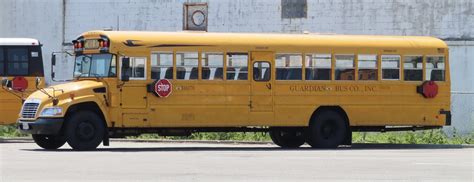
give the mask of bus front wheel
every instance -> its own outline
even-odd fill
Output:
[[[45,135],[37,134],[33,134],[32,137],[35,143],[39,146],[44,149],[51,150],[57,149],[64,145],[66,142],[66,141],[63,136]]]
[[[96,149],[99,144],[103,141],[105,131],[105,127],[102,120],[96,113],[89,111],[80,111],[76,113],[69,117],[67,122],[65,134],[66,134],[67,142],[74,150],[91,150]]]
[[[277,145],[283,148],[297,148],[299,147],[305,143],[303,132],[301,129],[291,128],[270,128],[269,134],[273,142]]]
[[[340,145],[344,144],[346,142],[349,128],[347,123],[344,118],[338,112],[331,110],[326,110],[319,114],[311,120],[310,124],[306,133],[306,142],[314,148],[336,148]]]

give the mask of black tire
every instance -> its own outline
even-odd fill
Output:
[[[66,142],[66,141],[63,136],[45,135],[37,134],[33,134],[32,137],[36,144],[42,148],[44,149],[51,150],[57,149],[64,145]]]
[[[341,145],[347,142],[348,135],[350,128],[349,128],[346,120],[338,112],[330,110],[326,110],[318,114],[312,119],[306,133],[306,142],[314,148],[336,148]]]
[[[297,148],[304,144],[305,140],[302,129],[290,128],[271,128],[269,132],[271,138],[274,143],[279,146],[283,148]]]
[[[89,111],[80,111],[75,113],[67,119],[66,124],[66,128],[65,133],[68,144],[75,150],[81,150],[79,151],[87,150],[91,150],[96,149],[103,140],[105,132],[105,127],[102,120],[96,113]]]

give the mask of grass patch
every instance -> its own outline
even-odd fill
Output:
[[[474,133],[467,135],[459,136],[454,129],[452,136],[449,136],[440,129],[434,130],[417,131],[413,132],[411,131],[395,132],[388,132],[384,133],[372,132],[363,132],[353,133],[353,143],[379,143],[402,144],[474,144]]]
[[[0,137],[21,137],[30,136],[26,134],[20,134],[15,125],[0,125]]]

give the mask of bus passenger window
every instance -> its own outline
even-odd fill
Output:
[[[421,56],[405,56],[404,59],[403,63],[404,71],[404,80],[407,81],[422,81],[423,79],[423,65],[422,67],[423,61],[423,57]]]
[[[196,52],[183,52],[179,53],[176,53],[176,63],[177,75],[177,79],[184,80],[194,80],[198,79],[198,53]]]
[[[227,58],[226,63],[227,67],[226,74],[226,79],[229,80],[247,80],[248,78],[248,54],[246,53],[227,53]]]
[[[130,79],[141,80],[147,79],[146,78],[146,73],[145,75],[146,67],[146,58],[144,57],[130,57],[130,64],[131,72]]]
[[[11,48],[7,49],[7,75],[28,75],[28,52],[27,48]]]
[[[224,57],[222,53],[202,53],[201,59],[202,63],[202,79],[205,80],[223,80],[223,69]]]
[[[277,54],[275,59],[276,67],[276,79],[279,80],[302,80],[302,56],[299,54]]]
[[[354,55],[336,55],[335,58],[336,62],[335,63],[336,66],[335,73],[336,80],[355,80],[354,57]]]
[[[154,79],[172,79],[173,77],[173,53],[171,52],[163,52],[161,53],[152,53],[151,57],[152,61],[151,62],[151,78]]]
[[[0,76],[3,76],[4,74],[4,57],[3,48],[0,47]]]
[[[426,80],[437,81],[445,81],[445,61],[443,56],[428,56],[426,60]]]
[[[382,55],[382,61],[381,65],[382,69],[382,79],[387,80],[399,80],[400,78],[400,56],[398,55]]]
[[[376,80],[378,79],[377,64],[377,56],[375,55],[358,55],[358,79],[361,80]]]
[[[269,81],[270,79],[271,72],[270,69],[270,65],[268,62],[258,61],[253,64],[253,77],[255,81]]]
[[[308,80],[331,80],[331,55],[329,54],[308,54],[306,55],[305,66],[306,66],[305,71],[305,79]]]

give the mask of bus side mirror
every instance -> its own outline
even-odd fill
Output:
[[[130,75],[129,77],[130,65],[130,58],[128,58],[124,57],[123,59],[122,57],[121,73],[121,81],[129,81]]]

